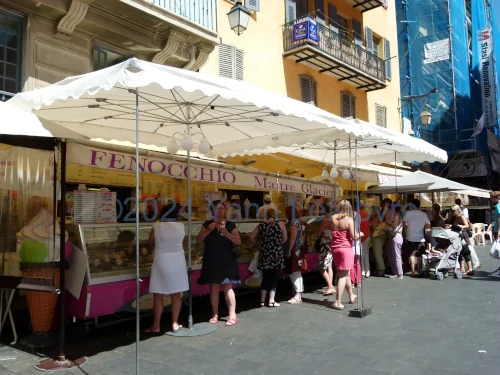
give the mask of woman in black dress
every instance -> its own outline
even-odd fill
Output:
[[[216,208],[213,213],[214,219],[205,222],[196,239],[198,243],[204,242],[205,246],[201,274],[198,284],[210,284],[210,298],[212,309],[212,318],[208,321],[213,324],[217,324],[218,318],[219,292],[221,284],[229,312],[229,318],[226,323],[226,326],[231,326],[236,324],[238,320],[236,313],[236,304],[235,295],[231,285],[240,283],[238,262],[237,257],[234,251],[234,246],[239,246],[241,243],[241,238],[235,224],[230,221],[226,221],[226,210],[224,204],[219,201],[215,201],[212,206]]]
[[[284,266],[283,243],[287,242],[287,233],[285,224],[275,219],[276,211],[272,208],[267,208],[265,215],[266,221],[258,225],[253,231],[250,236],[252,243],[259,244],[259,258],[258,269],[262,270],[263,276],[261,286],[261,301],[260,306],[264,307],[268,292],[269,294],[269,307],[276,307],[281,306],[275,300],[276,289],[281,270]]]

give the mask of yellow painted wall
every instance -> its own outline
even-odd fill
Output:
[[[285,22],[285,2],[281,0],[260,1],[261,11],[255,13],[249,22],[248,29],[238,37],[230,28],[227,14],[234,4],[225,0],[218,0],[218,27],[221,43],[231,45],[244,50],[244,81],[283,95],[287,95],[283,65],[283,47],[282,26]],[[200,71],[204,73],[218,75],[218,48],[211,54],[207,63]]]
[[[387,127],[396,130],[401,131],[401,122],[398,110],[398,99],[400,96],[400,87],[398,57],[397,26],[395,7],[394,1],[388,1],[388,9],[381,7],[364,13],[364,26],[370,27],[374,33],[389,40],[391,47],[391,57],[396,56],[392,61],[392,81],[387,81],[388,85],[385,89],[368,93],[368,99],[369,121],[376,125],[376,116],[375,103],[387,106]],[[384,58],[388,58],[387,57],[384,50]]]
[[[230,29],[227,14],[234,4],[226,0],[218,0],[218,26],[221,43],[231,45],[244,50],[244,81],[297,100],[301,100],[299,75],[304,75],[312,77],[317,81],[317,91],[318,107],[340,116],[340,91],[347,91],[356,96],[356,114],[358,118],[368,121],[368,111],[367,96],[365,92],[346,82],[339,82],[335,76],[328,74],[320,74],[318,70],[303,64],[297,64],[290,59],[283,59],[283,41],[282,26],[285,22],[285,0],[260,1],[261,10],[253,15],[246,30],[242,35],[238,36]],[[352,18],[362,22],[362,13],[345,0],[341,1],[331,1],[338,9],[338,14],[348,19],[350,28],[352,29]],[[210,56],[206,65],[200,70],[204,73],[218,75],[218,57],[217,47]],[[311,0],[310,5],[310,12],[315,9]],[[327,3],[325,1],[325,13],[327,16],[328,8]]]

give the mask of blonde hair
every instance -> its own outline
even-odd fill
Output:
[[[348,217],[354,218],[352,206],[349,201],[345,200],[343,200],[338,204],[337,208],[337,212],[334,216],[338,219],[342,219]]]

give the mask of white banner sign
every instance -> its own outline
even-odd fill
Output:
[[[137,163],[141,173],[154,174],[176,179],[187,179],[187,162],[153,156],[141,156],[138,164],[135,155],[120,152],[101,149],[73,143],[69,143],[67,149],[67,162],[81,165],[118,171],[135,172]],[[301,180],[280,177],[251,171],[247,172],[223,167],[213,167],[203,164],[198,164],[193,160],[191,166],[191,178],[196,181],[235,185],[245,187],[294,193],[301,193],[331,197],[335,196],[334,185],[311,182],[305,179]],[[340,190],[338,186],[336,196],[340,196]]]
[[[478,33],[478,38],[481,48],[480,66],[481,72],[481,90],[483,107],[484,125],[487,129],[489,129],[497,125],[497,118],[496,95],[494,70],[493,47],[492,34],[491,29],[487,28],[479,32]]]
[[[434,42],[424,44],[424,64],[432,63],[440,61],[449,60],[450,56],[450,42],[449,38],[441,40]]]

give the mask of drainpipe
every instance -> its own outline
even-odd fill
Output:
[[[196,60],[196,46],[192,45],[194,46],[191,46],[190,55],[190,59],[188,63],[184,66],[181,68],[184,69],[189,70],[194,64]]]

